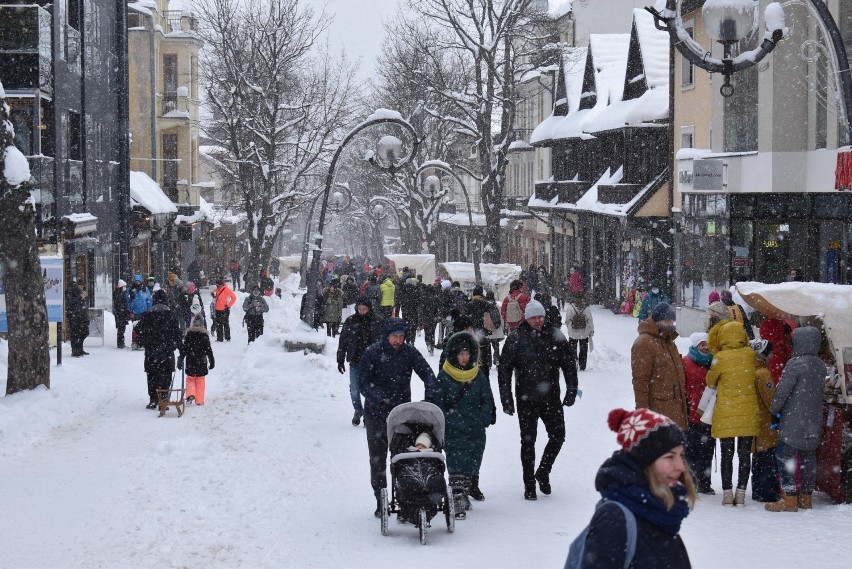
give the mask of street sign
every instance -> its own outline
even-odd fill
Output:
[[[749,257],[732,257],[732,267],[750,267],[752,264],[752,259]]]

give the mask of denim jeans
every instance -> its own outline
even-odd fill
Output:
[[[358,365],[350,363],[349,369],[350,389],[350,395],[353,407],[356,412],[363,413],[363,408],[360,393],[360,371]]]

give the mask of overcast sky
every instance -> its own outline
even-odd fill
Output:
[[[306,4],[314,6],[318,14],[325,5],[327,14],[335,16],[329,31],[329,43],[333,52],[345,51],[348,58],[354,61],[360,58],[360,75],[365,78],[370,77],[374,68],[376,59],[380,52],[382,42],[384,38],[383,21],[391,19],[396,12],[397,6],[404,0],[303,0]]]

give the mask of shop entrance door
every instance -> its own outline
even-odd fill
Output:
[[[779,283],[785,281],[791,268],[797,268],[803,275],[805,280],[819,280],[819,257],[815,253],[820,227],[815,223],[804,221],[779,222],[775,221],[757,221],[755,236],[755,278],[759,281],[767,283]]]

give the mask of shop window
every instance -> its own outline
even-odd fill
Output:
[[[852,218],[852,195],[846,194],[830,194],[826,195],[818,195],[814,196],[814,215],[818,218],[833,218],[848,219]]]
[[[751,218],[754,213],[754,195],[731,195],[731,217],[746,218]]]

